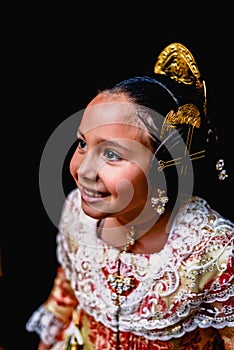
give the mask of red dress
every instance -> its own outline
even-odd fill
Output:
[[[139,254],[124,252],[108,245],[97,237],[97,221],[85,215],[80,206],[80,194],[76,188],[67,198],[62,213],[57,241],[57,254],[60,265],[53,289],[47,301],[39,309],[34,312],[27,324],[27,330],[37,332],[45,343],[54,345],[53,349],[64,349],[70,333],[76,331],[85,350],[195,350],[234,349],[234,327],[233,244],[234,224],[221,217],[209,207],[206,201],[198,197],[193,197],[189,203],[180,210],[174,222],[166,244],[160,252],[151,254]]]

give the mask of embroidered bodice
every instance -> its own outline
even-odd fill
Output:
[[[57,251],[58,259],[76,295],[80,307],[89,315],[113,331],[119,330],[129,332],[151,339],[169,340],[173,337],[180,337],[186,332],[193,330],[198,326],[204,328],[211,326],[218,328],[226,326],[233,326],[233,317],[232,308],[234,289],[232,282],[233,276],[232,246],[234,226],[230,221],[223,218],[210,208],[205,200],[198,197],[193,197],[189,204],[180,210],[173,225],[166,244],[159,253],[149,254],[137,254],[125,252],[121,252],[116,248],[109,246],[97,237],[97,221],[85,215],[80,206],[80,195],[78,190],[73,190],[66,200],[60,223],[60,231],[57,237]]]

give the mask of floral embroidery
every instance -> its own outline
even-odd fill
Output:
[[[198,197],[193,197],[190,203],[180,210],[175,222],[174,229],[170,234],[167,243],[159,253],[151,254],[136,254],[121,252],[117,249],[109,246],[98,238],[96,234],[96,220],[89,220],[79,207],[80,196],[78,191],[73,191],[63,213],[58,238],[58,258],[73,286],[77,298],[83,310],[112,331],[116,331],[116,313],[120,303],[119,330],[123,332],[130,332],[151,340],[161,340],[165,341],[191,331],[198,326],[205,327],[212,326],[216,327],[233,325],[233,317],[228,306],[222,306],[221,302],[226,300],[233,295],[232,281],[233,277],[233,265],[230,260],[234,228],[232,222],[219,219],[218,215],[210,209],[205,200]],[[206,310],[214,310],[212,303],[219,300],[220,312],[210,313]],[[69,250],[70,240],[78,248],[73,251]],[[122,302],[116,304],[116,297]],[[74,212],[73,219],[70,211]]]
[[[149,254],[134,254],[120,251],[100,240],[96,235],[97,221],[86,216],[80,208],[80,196],[77,189],[67,197],[60,224],[60,231],[57,237],[57,256],[66,277],[70,284],[85,318],[79,324],[90,350],[112,350],[116,348],[123,350],[219,350],[224,349],[232,349],[233,335],[230,330],[234,328],[233,303],[234,290],[233,281],[234,276],[233,247],[234,224],[222,218],[215,212],[211,210],[206,201],[196,196],[178,214],[165,246],[159,253]],[[57,335],[66,331],[53,314],[42,306],[33,315],[28,324],[28,329],[36,331],[46,343],[50,344],[55,340]],[[114,292],[121,299],[116,303]]]

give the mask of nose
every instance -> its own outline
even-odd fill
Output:
[[[102,165],[102,163],[99,156],[92,150],[91,150],[86,153],[86,154],[82,160],[78,169],[77,170],[78,179],[81,178],[89,181],[96,182],[98,178],[99,171]]]

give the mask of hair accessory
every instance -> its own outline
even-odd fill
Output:
[[[174,128],[176,125],[181,124],[189,124],[193,127],[195,127],[199,128],[201,123],[201,120],[200,113],[197,107],[193,104],[188,103],[180,107],[179,107],[177,113],[172,110],[168,113],[164,121],[161,132],[161,138],[167,129],[168,131],[170,128]]]
[[[167,75],[178,82],[182,83],[186,85],[194,85],[197,90],[204,96],[203,110],[206,116],[207,106],[206,90],[205,81],[201,79],[201,74],[198,68],[198,66],[193,56],[189,50],[183,45],[179,43],[172,43],[165,48],[160,54],[154,67],[154,72],[157,73]]]
[[[224,161],[223,159],[219,159],[216,163],[216,169],[218,172],[218,177],[220,181],[225,180],[226,177],[228,177],[228,174],[226,174],[226,170],[222,167],[224,167]]]
[[[201,123],[200,113],[197,107],[193,104],[189,103],[179,107],[177,113],[172,110],[168,113],[164,120],[161,131],[161,138],[164,136],[165,132],[169,132],[179,124],[189,124],[189,128],[187,137],[186,141],[186,145],[183,156],[170,162],[172,166],[173,165],[181,163],[181,174],[186,173],[187,168],[181,160],[186,158],[186,156],[190,156],[190,159],[193,160],[200,158],[202,153],[206,153],[203,151],[197,152],[193,154],[190,154],[190,150],[191,146],[194,127],[199,128]],[[194,156],[198,154],[200,155],[198,157]],[[160,161],[162,165],[163,161]],[[202,156],[204,158],[204,154]],[[169,166],[169,164],[166,165]],[[161,168],[162,171],[162,166]]]
[[[172,160],[167,161],[159,160],[158,165],[158,170],[159,172],[168,167],[177,165],[178,164],[182,164],[183,162],[186,158],[184,157],[179,157]],[[201,151],[190,154],[190,160],[194,160],[199,159],[205,157],[205,150]]]
[[[159,215],[162,215],[164,213],[165,209],[165,205],[168,201],[170,199],[166,196],[164,196],[165,192],[166,191],[162,190],[158,189],[158,197],[152,197],[151,200],[151,204],[153,209],[158,212]]]
[[[189,85],[195,88],[195,89],[202,98],[203,104],[203,112],[206,117],[207,103],[205,81],[201,79],[201,74],[198,68],[198,66],[192,54],[186,47],[179,43],[172,43],[165,48],[159,55],[154,68],[154,73],[166,75],[177,82],[185,85]],[[164,136],[165,132],[171,132],[178,124],[188,124],[188,133],[185,141],[186,145],[183,153],[180,158],[186,160],[189,156],[192,160],[190,153],[194,128],[200,128],[201,122],[201,116],[197,106],[191,103],[178,107],[178,111],[171,110],[167,115],[164,121],[161,131],[161,138]],[[187,165],[185,162],[181,162],[181,167],[180,169],[181,175],[187,173]],[[199,159],[202,152],[205,153],[205,151],[200,151]],[[193,160],[198,158],[194,157],[193,156]],[[170,165],[174,165],[172,161]]]

